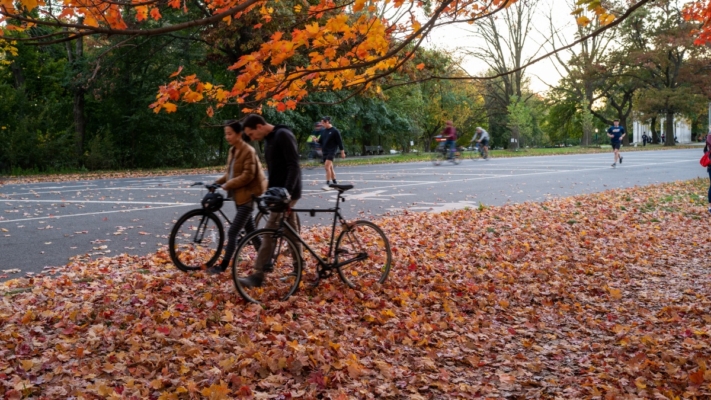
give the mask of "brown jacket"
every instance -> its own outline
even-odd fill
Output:
[[[260,162],[253,147],[246,143],[242,143],[239,147],[231,147],[229,153],[227,163],[227,172],[215,182],[222,185],[225,190],[231,193],[236,204],[239,205],[245,204],[251,201],[253,196],[259,196],[263,194],[267,187],[267,181]],[[229,179],[229,167],[233,157],[236,157],[233,167],[232,179]]]

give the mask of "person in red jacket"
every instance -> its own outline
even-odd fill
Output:
[[[455,150],[457,136],[456,135],[456,130],[453,126],[453,121],[446,121],[446,126],[443,131],[442,136],[446,139],[445,144],[445,148],[449,150],[447,157],[449,159],[453,158]]]

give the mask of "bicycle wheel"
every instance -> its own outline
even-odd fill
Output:
[[[461,153],[459,152],[455,152],[451,161],[456,165],[460,164],[461,162]]]
[[[434,153],[431,159],[433,164],[438,167],[441,163],[443,159],[442,154],[438,151]]]
[[[372,222],[361,220],[348,224],[337,237],[335,263],[348,263],[338,268],[338,272],[341,279],[348,286],[356,289],[369,286],[375,283],[383,283],[389,274],[392,258],[389,241],[381,229]]]
[[[255,223],[255,226],[257,230],[266,228],[266,224],[269,216],[269,214],[263,214],[260,210],[256,215],[254,219]],[[300,234],[301,222],[298,213],[296,213],[297,230]]]
[[[301,258],[297,251],[297,247],[293,240],[274,229],[260,229],[246,236],[241,242],[235,254],[232,269],[232,276],[235,287],[239,293],[245,300],[255,303],[263,303],[271,301],[284,301],[297,290],[301,280],[302,266]],[[260,247],[265,245],[270,240],[274,246],[270,256],[264,265],[267,266],[271,265],[271,271],[266,273],[261,286],[252,288],[243,286],[238,279],[245,278],[255,272],[255,265]]]
[[[195,209],[183,215],[175,224],[170,234],[169,241],[169,252],[171,259],[178,269],[187,272],[211,267],[217,260],[221,254],[224,242],[224,231],[222,223],[214,214],[203,209]]]

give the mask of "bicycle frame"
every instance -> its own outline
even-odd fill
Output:
[[[367,255],[360,254],[352,259],[337,263],[330,263],[331,257],[336,255],[335,242],[335,235],[337,222],[347,226],[347,222],[340,213],[340,203],[345,201],[340,190],[337,197],[336,207],[325,209],[289,209],[283,213],[278,230],[284,228],[292,234],[312,255],[318,262],[321,267],[326,271],[336,269],[354,262],[360,261],[366,259]],[[329,250],[326,259],[321,258],[303,239],[287,221],[287,214],[293,212],[308,212],[312,217],[317,213],[332,213],[333,217]]]

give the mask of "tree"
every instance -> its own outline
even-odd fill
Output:
[[[702,93],[699,87],[690,84],[693,75],[706,73],[701,64],[689,61],[701,58],[708,59],[709,54],[707,48],[694,46],[691,34],[696,26],[685,21],[682,14],[682,9],[677,2],[671,1],[657,4],[652,8],[632,16],[626,23],[626,33],[623,41],[636,68],[633,77],[643,88],[640,98],[640,110],[646,114],[664,114],[666,138],[665,145],[675,146],[674,131],[674,119],[675,115],[692,109],[696,96]]]
[[[269,39],[256,50],[242,56],[228,68],[238,72],[231,88],[206,82],[193,74],[182,76],[179,71],[173,74],[174,81],[161,86],[159,95],[153,106],[155,111],[175,112],[176,102],[195,103],[205,100],[214,101],[215,107],[206,111],[211,115],[219,108],[229,104],[240,104],[244,111],[251,111],[265,104],[281,111],[295,108],[310,92],[347,89],[353,95],[371,91],[378,92],[380,79],[402,69],[411,59],[424,40],[435,28],[456,23],[473,23],[493,15],[516,3],[507,0],[484,3],[455,0],[415,3],[382,0],[335,3],[329,0],[322,0],[306,6],[298,4],[293,7],[294,23],[270,34]],[[36,44],[48,44],[72,40],[91,35],[109,35],[146,36],[165,35],[194,28],[246,19],[257,14],[261,20],[251,27],[256,31],[273,19],[279,2],[270,0],[231,0],[201,3],[188,7],[188,3],[175,0],[164,2],[126,2],[111,0],[97,0],[89,4],[82,0],[67,0],[60,6],[35,0],[1,0],[0,21],[16,21],[21,24],[3,27],[3,35],[7,35],[7,29],[22,30],[33,25],[68,29],[33,38],[17,38]],[[601,21],[611,27],[618,23],[597,0],[581,0],[582,5],[590,4]],[[620,16],[620,20],[650,0],[640,0]],[[160,23],[170,14],[177,22],[165,24]],[[202,14],[197,16],[189,9],[198,9]],[[304,48],[309,50],[307,57],[303,57]],[[132,17],[139,23],[131,24]]]

